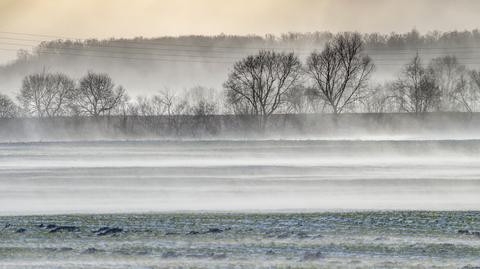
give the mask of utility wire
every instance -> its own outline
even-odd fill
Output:
[[[173,62],[175,62],[196,63],[227,64],[232,64],[235,62],[205,61],[186,60],[178,59],[170,59],[148,58],[126,57],[121,57],[102,55],[80,54],[70,53],[56,52],[38,51],[37,53],[41,54],[56,55],[80,56],[85,57],[108,58],[115,59],[131,60],[150,61]],[[19,50],[13,49],[0,48],[0,50],[9,51],[17,51]]]
[[[97,40],[101,42],[122,43],[147,44],[155,44],[160,46],[179,47],[177,46],[186,47],[190,47],[197,48],[196,53],[199,47],[202,48],[215,49],[219,48],[230,49],[239,49],[258,50],[267,49],[278,50],[305,51],[311,52],[311,50],[306,50],[305,48],[285,47],[249,47],[227,46],[218,46],[214,44],[207,45],[195,44],[164,43],[160,42],[154,42],[144,39],[141,41],[118,39]],[[397,52],[401,51],[409,53],[414,53],[418,50],[420,51],[425,50],[429,51],[434,50],[469,49],[480,49],[480,46],[467,46],[451,48],[452,47],[426,47],[418,46],[415,47],[399,49],[391,48],[366,48],[365,51],[384,52],[390,54]],[[28,36],[34,36],[66,39],[71,41],[92,40],[90,39],[85,39],[61,36],[36,34],[12,32],[0,31],[0,34],[8,34]],[[115,46],[109,45],[105,46],[99,45],[103,47],[111,47],[143,49],[154,49],[173,50],[170,48],[146,47]],[[7,39],[28,41],[41,42],[47,42],[52,40],[23,39],[8,37],[0,37],[0,38]],[[216,51],[216,53],[226,53],[224,52],[232,53],[229,51]],[[183,51],[193,51],[191,50],[180,50]],[[89,46],[89,43],[84,45]]]
[[[118,42],[138,44],[151,44],[165,46],[174,46],[202,48],[212,48],[213,45],[200,44],[190,44],[172,43],[168,43],[160,42],[142,38],[142,41],[131,40],[125,39],[105,39],[104,41]],[[59,39],[76,40],[92,40],[90,37],[90,39],[61,36],[51,35],[46,35],[26,33],[10,32],[4,31],[0,31],[0,34],[6,34],[26,36],[33,36],[53,38]],[[216,48],[233,49],[257,50],[262,49],[295,49],[290,47],[255,47],[225,46],[214,46]]]
[[[238,57],[204,55],[178,54],[167,54],[163,53],[143,52],[119,51],[100,49],[77,48],[65,47],[39,47],[34,45],[28,44],[18,43],[0,42],[0,45],[8,45],[24,47],[28,47],[37,48],[35,52],[40,53],[38,52],[58,53],[71,51],[90,52],[112,54],[144,55],[149,56],[179,57],[190,58],[213,59],[225,59],[238,60],[242,57],[238,56]],[[408,60],[411,58],[404,58],[406,57],[410,57],[413,55],[391,55],[394,56],[399,56],[399,58],[385,57],[379,57],[385,55],[370,55],[374,60],[375,62],[388,61],[397,61]],[[479,58],[469,57],[465,58],[463,57],[457,57],[458,60],[476,60]],[[437,53],[435,54],[430,54],[427,56],[435,57],[432,55],[447,55],[443,53]],[[105,56],[111,56],[110,54]]]
[[[66,50],[82,51],[93,52],[98,52],[112,54],[123,54],[138,55],[161,56],[183,57],[202,58],[210,58],[229,59],[233,59],[238,60],[242,56],[237,57],[219,56],[214,55],[212,56],[193,55],[183,54],[167,54],[157,53],[141,52],[117,51],[97,49],[80,48],[78,47],[74,48],[68,47],[40,47],[33,45],[28,44],[14,43],[0,42],[0,45],[10,45],[28,47],[36,48],[41,51],[48,51],[52,52]]]
[[[37,54],[58,55],[56,56],[63,55],[68,56],[102,58],[115,59],[128,60],[149,61],[168,62],[173,63],[177,62],[190,63],[194,63],[217,64],[231,64],[229,65],[236,63],[233,61],[211,61],[195,60],[173,59],[163,59],[151,57],[147,58],[129,57],[119,57],[115,56],[86,54],[72,53],[58,52],[38,51]],[[404,63],[396,62],[388,63],[382,62],[373,62],[377,66],[404,66],[408,60],[406,58]],[[461,64],[470,65],[480,65],[480,62],[460,62]],[[0,48],[0,50],[9,51],[19,51],[15,49]]]
[[[229,59],[238,61],[241,56],[236,57],[228,56],[179,54],[172,54],[145,52],[123,51],[116,51],[108,50],[109,48],[134,49],[160,50],[203,53],[214,52],[214,51],[205,51],[180,49],[143,47],[115,46],[110,44],[94,46],[90,44],[79,43],[85,47],[55,47],[41,46],[29,44],[17,43],[0,42],[0,45],[11,45],[16,46],[38,48],[34,51],[39,54],[62,55],[108,58],[117,59],[149,61],[147,60],[172,62],[211,63],[227,64],[234,62],[228,61],[214,61],[178,59],[180,57],[187,58],[216,59]],[[376,65],[404,65],[398,61],[406,61],[410,59],[402,58],[382,58],[383,54],[368,54],[373,58]],[[81,53],[73,53],[68,51],[92,52],[96,53],[117,54],[140,55],[152,56],[175,57],[176,59],[155,58],[125,57],[110,55],[89,54]],[[35,42],[50,42],[44,40],[6,37],[0,37],[0,39]],[[397,54],[395,50],[388,53],[389,56],[405,56],[410,57],[419,52],[412,49],[406,54]],[[429,47],[422,50],[435,50],[472,49],[480,47],[467,47],[445,48],[433,48]],[[32,36],[53,37],[61,37],[57,36],[43,35],[0,31],[1,33]],[[430,53],[420,52],[421,55],[448,55],[444,52],[438,52]],[[469,57],[467,58],[457,57],[458,60],[467,61],[471,61],[480,60],[477,58]],[[130,40],[106,40],[106,42],[124,42]],[[232,52],[225,51],[223,52],[215,51],[217,53],[229,53],[225,55],[231,55]],[[465,64],[480,64],[477,62],[462,62]],[[100,47],[105,49],[92,49],[87,47]],[[3,50],[17,51],[14,49],[0,48]],[[197,47],[197,45],[184,45],[188,47]],[[208,48],[219,48],[216,46],[208,46]],[[143,44],[145,42],[134,42]],[[241,53],[244,57],[246,53]],[[233,47],[223,47],[226,48],[235,48]],[[257,49],[266,49],[264,48],[254,48]],[[171,43],[167,46],[173,46]],[[463,51],[458,53],[467,53]],[[234,47],[237,48],[245,48],[243,47]],[[275,49],[279,49],[277,46]]]

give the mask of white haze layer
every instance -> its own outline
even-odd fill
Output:
[[[56,214],[67,213],[117,213],[140,212],[191,211],[271,211],[384,210],[475,210],[480,207],[480,141],[320,141],[284,141],[172,141],[29,143],[0,144],[0,215]]]

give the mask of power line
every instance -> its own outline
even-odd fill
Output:
[[[145,39],[142,41],[120,39],[106,39],[102,41],[105,42],[130,43],[146,45],[147,44],[155,44],[161,46],[170,46],[168,47],[177,46],[186,47],[216,49],[220,48],[229,49],[237,49],[260,50],[264,49],[281,50],[290,50],[299,52],[300,51],[307,51],[309,54],[311,51],[304,48],[286,47],[249,47],[227,46],[217,46],[214,44],[207,45],[195,44],[187,44],[171,43],[153,42]],[[425,50],[429,51],[433,50],[472,49],[480,50],[480,46],[467,46],[451,48],[452,47],[424,47],[418,46],[414,47],[401,49],[389,48],[366,48],[365,51],[385,52],[389,54],[401,52],[411,53],[415,53],[419,50]],[[27,36],[34,36],[54,38],[61,38],[74,41],[81,40],[90,40],[88,39],[77,38],[62,36],[48,35],[38,34],[24,33],[0,31],[0,33]],[[101,47],[114,47],[134,49],[151,49],[174,50],[170,48],[146,47],[131,47],[107,45]],[[41,42],[52,41],[52,40],[21,39],[8,37],[0,37],[6,39]],[[229,51],[208,51],[215,53],[226,53],[224,52],[233,53]],[[179,51],[200,52],[199,50],[181,50]],[[91,46],[88,43],[87,46]]]
[[[169,48],[147,47],[140,47],[124,46],[110,45],[112,44],[107,45],[103,45],[99,44],[97,45],[80,43],[85,47],[89,47],[108,48],[118,48],[122,49],[141,50],[148,50],[169,51],[190,52],[202,53],[200,52],[207,53],[223,53],[227,52],[230,54],[237,54],[246,55],[247,53],[232,52],[224,51],[215,51],[195,50],[191,50],[181,49]],[[21,41],[28,41],[28,40],[22,39],[8,38],[0,37],[0,39],[18,40]],[[38,40],[38,42],[45,42],[45,40]]]
[[[207,48],[211,48],[213,45],[193,44],[166,43],[144,39],[142,38],[143,41],[139,41],[122,39],[104,39],[107,41],[119,42],[139,44],[151,44],[165,46],[174,46],[189,47],[193,47],[197,48],[200,47]],[[74,40],[92,40],[90,39],[69,37],[65,36],[47,35],[38,34],[24,33],[1,31],[0,30],[0,34],[9,34],[27,36],[49,37],[50,38]],[[249,50],[270,49],[295,49],[290,47],[251,47],[229,46],[215,46],[215,48],[234,49],[245,49]]]
[[[46,50],[50,49],[55,50],[67,50],[86,51],[112,53],[117,53],[133,55],[151,55],[171,57],[201,58],[204,59],[232,59],[237,60],[242,56],[234,57],[228,56],[229,55],[238,53],[230,52],[229,51],[227,56],[205,55],[175,54],[163,54],[147,52],[143,53],[141,52],[115,51],[108,51],[107,48],[135,49],[144,49],[151,50],[156,49],[168,51],[190,52],[205,53],[206,51],[191,50],[175,49],[155,48],[115,46],[109,45],[92,46],[91,44],[82,44],[83,46],[105,48],[105,50],[97,50],[79,47],[75,48],[67,47],[38,47]],[[416,51],[403,52],[393,51],[389,51],[388,56],[400,56],[410,57],[417,53]],[[371,53],[369,54],[376,62],[385,61],[390,59],[381,59],[378,57],[388,55],[386,54]],[[444,52],[435,52],[429,51],[428,53],[424,52],[420,52],[423,55],[431,56],[429,57],[448,55]],[[2,43],[6,45],[13,45],[35,47],[37,47],[30,44],[8,43]],[[0,39],[38,41],[36,40],[26,39],[8,38],[0,37]],[[390,60],[395,61],[401,60],[403,59],[393,58]],[[469,53],[464,51],[459,51],[458,54]],[[246,53],[241,53],[238,55],[246,56]],[[450,54],[454,48],[449,48]],[[206,53],[214,52],[212,50]],[[438,48],[430,48],[434,50]],[[221,53],[217,51],[214,53]],[[464,60],[471,60],[470,58]]]
[[[125,57],[110,55],[105,55],[77,53],[72,53],[67,51],[73,51],[115,54],[142,55],[152,56],[175,57],[211,59],[226,59],[239,60],[240,57],[231,57],[232,52],[224,52],[228,56],[205,55],[177,54],[170,54],[146,52],[123,51],[117,51],[107,50],[110,48],[135,49],[159,50],[204,53],[213,51],[186,50],[182,49],[139,47],[104,45],[94,46],[90,44],[79,43],[83,46],[90,47],[100,47],[106,49],[91,49],[83,47],[44,47],[36,45],[15,43],[0,42],[0,44],[9,45],[38,48],[35,52],[40,54],[63,55],[108,58],[116,59],[148,61],[149,60],[157,61],[180,62],[217,63],[225,64],[234,62],[203,61],[195,61],[184,59],[173,59],[155,58]],[[382,58],[383,54],[368,54],[373,58],[376,65],[404,65],[401,63],[397,62],[410,60],[403,58]],[[413,56],[417,51],[408,50],[410,52],[400,54],[398,51],[390,51],[387,55],[394,56]],[[37,42],[46,42],[43,40],[6,37],[0,37],[2,39]],[[16,34],[49,37],[60,37],[58,36],[42,35],[22,33],[4,32],[0,32],[1,33]],[[420,55],[446,55],[446,52],[439,52],[429,53],[421,52]],[[463,58],[459,57],[458,60],[474,61],[479,59],[473,57]],[[442,48],[428,48],[428,50],[437,50]],[[463,64],[478,64],[476,61]],[[469,49],[480,48],[480,47],[468,47]],[[449,50],[458,49],[456,48],[445,48]],[[118,42],[124,42],[124,40],[118,40]],[[246,54],[242,53],[243,57]],[[14,51],[13,49],[8,49]],[[221,53],[217,51],[216,53]]]
[[[38,47],[34,45],[29,44],[0,42],[0,44],[5,45],[9,45],[29,47],[35,47],[40,48],[35,52],[54,54],[59,54],[59,53],[71,50],[83,52],[89,52],[113,54],[145,55],[150,56],[178,57],[191,58],[214,59],[226,59],[239,60],[240,57],[219,56],[203,55],[176,54],[166,54],[154,53],[140,52],[118,51],[106,50],[100,49],[74,48],[65,47],[65,48],[59,47],[61,48],[53,47],[54,48],[46,47]],[[375,62],[390,61],[396,61],[409,60],[409,58],[405,58],[401,55],[404,58],[390,58],[392,57],[384,58],[378,56],[380,55],[371,55]],[[467,58],[457,57],[458,60],[477,60],[476,58],[470,57]],[[446,55],[444,54],[433,54],[436,55]],[[105,56],[111,56],[110,54]],[[407,56],[412,56],[410,55],[404,55]]]
[[[73,50],[77,51],[98,52],[112,54],[122,54],[139,55],[162,56],[180,57],[203,58],[209,58],[228,59],[232,59],[237,60],[241,57],[215,56],[190,55],[186,54],[162,54],[158,53],[138,52],[118,51],[104,50],[100,50],[81,48],[73,48],[67,47],[63,48],[49,47],[39,47],[32,45],[28,44],[12,43],[0,42],[0,45],[12,45],[30,47],[37,48],[41,50],[46,51],[53,50],[50,52],[54,52],[60,50]]]
[[[232,61],[203,61],[199,60],[195,61],[196,60],[172,59],[164,59],[156,58],[148,57],[150,58],[127,57],[122,57],[103,55],[81,54],[72,53],[56,52],[39,51],[38,54],[57,55],[61,55],[81,57],[117,59],[123,60],[146,61],[173,62],[171,63],[178,62],[189,63],[222,64],[232,64],[236,63]],[[381,63],[375,63],[376,66],[404,66],[406,63],[385,63],[379,62]],[[462,62],[462,64],[469,65],[480,65],[480,62]],[[15,49],[0,48],[0,50],[11,51],[19,51]]]
[[[49,47],[40,47],[43,51],[52,52],[68,50],[92,52],[97,52],[111,54],[121,54],[138,55],[157,56],[176,57],[199,58],[211,58],[226,59],[239,60],[240,57],[218,56],[197,55],[179,54],[164,54],[156,53],[138,52],[120,51],[104,50],[81,48],[73,48],[67,47],[63,48]],[[382,58],[377,55],[372,55],[372,58],[376,61],[387,61],[410,60],[408,59],[402,56],[404,58]],[[0,42],[0,45],[10,45],[30,47],[36,47],[36,46],[28,44],[14,43]],[[476,58],[469,57],[467,58],[457,57],[458,60],[470,60]],[[442,53],[437,55],[443,55]],[[405,56],[410,56],[409,54]]]
[[[130,60],[151,61],[172,62],[176,62],[197,63],[201,63],[222,64],[232,64],[235,62],[225,62],[203,61],[186,60],[178,59],[167,59],[151,58],[147,58],[125,57],[121,57],[102,55],[80,54],[68,53],[48,52],[42,51],[37,52],[40,54],[59,55],[75,56],[86,57],[107,58],[115,59]],[[0,48],[0,50],[11,51],[17,51],[19,50],[12,49]]]

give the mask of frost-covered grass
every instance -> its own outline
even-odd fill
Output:
[[[206,214],[169,214],[75,215],[0,217],[0,243],[0,267],[5,268],[216,268],[371,268],[459,268],[470,265],[480,265],[480,237],[473,234],[461,234],[458,230],[478,231],[480,227],[480,212],[373,211],[365,212],[291,214]],[[48,223],[60,226],[77,226],[79,231],[51,233],[49,228],[44,228]],[[94,231],[104,226],[120,228],[124,231],[106,236],[98,236]],[[23,233],[16,232],[21,228],[25,229]]]

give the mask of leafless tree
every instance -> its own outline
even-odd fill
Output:
[[[456,86],[454,90],[452,95],[454,100],[463,107],[464,111],[471,113],[477,111],[479,105],[480,97],[480,71],[473,70],[469,72],[468,76],[462,76]]]
[[[167,116],[167,121],[170,122],[170,116],[172,112],[174,104],[174,96],[167,90],[158,93],[150,97],[142,96],[137,97],[134,107],[135,113],[140,116],[140,122],[142,122],[145,128],[150,131],[153,131],[159,134],[165,131],[165,122],[163,121],[161,116]]]
[[[362,111],[370,113],[387,113],[396,111],[395,97],[392,93],[390,85],[377,84],[370,88],[368,90],[367,98],[359,101],[362,105]]]
[[[325,112],[326,104],[323,98],[321,98],[318,94],[316,89],[312,87],[306,87],[304,93],[306,101],[307,108],[306,111],[314,113],[321,113]]]
[[[204,100],[199,100],[193,104],[189,107],[189,109],[192,115],[199,117],[207,116],[216,114],[218,110],[218,107],[216,103],[211,102]]]
[[[318,96],[329,106],[334,114],[338,114],[343,112],[356,102],[365,97],[364,90],[367,84],[369,78],[374,69],[374,65],[370,57],[364,53],[363,43],[360,34],[356,33],[343,33],[335,36],[325,47],[321,52],[314,52],[308,57],[306,65],[306,72],[312,83]]]
[[[299,113],[305,113],[309,112],[309,98],[308,94],[310,89],[306,88],[303,84],[298,84],[297,86],[293,87],[287,92],[285,94],[285,113],[289,114],[290,113],[298,114]]]
[[[170,90],[166,90],[158,92],[159,93],[149,97],[143,96],[138,96],[136,100],[136,109],[138,114],[142,116],[160,116],[165,115],[169,116],[175,114],[175,106],[178,100],[176,95],[172,94]]]
[[[173,132],[177,135],[184,123],[185,115],[189,114],[189,106],[187,101],[172,93],[170,90],[166,89],[150,97],[145,97],[143,96],[137,97],[134,110],[141,118],[143,123],[148,130],[153,130],[158,133],[164,133]],[[166,121],[162,120],[166,118]]]
[[[392,85],[392,91],[399,106],[399,110],[418,114],[438,110],[440,100],[441,92],[432,73],[422,65],[420,57],[417,54],[405,67],[403,71],[400,74],[398,78]]]
[[[249,56],[235,64],[232,71],[223,86],[226,90],[227,102],[232,107],[234,112],[238,114],[245,114],[261,116],[261,126],[264,127],[268,117],[277,111],[281,105],[285,102],[284,98],[286,93],[298,84],[301,76],[301,64],[298,58],[292,53],[279,53],[271,51],[260,51],[258,54]]]
[[[136,100],[136,108],[138,115],[145,116],[156,116],[167,115],[168,111],[171,104],[170,100],[162,93],[156,94],[150,97],[142,96],[138,96]]]
[[[121,131],[125,133],[134,133],[134,128],[133,124],[129,124],[129,118],[131,118],[131,116],[134,116],[135,110],[134,106],[132,105],[130,96],[126,93],[124,93],[120,99],[117,105],[108,112],[108,115],[112,115],[119,116],[120,121],[118,126]]]
[[[215,89],[203,87],[202,86],[198,86],[190,89],[185,93],[184,98],[188,106],[188,110],[189,114],[199,117],[201,117],[215,114],[219,112],[219,107],[218,103],[219,99],[216,93]]]
[[[111,115],[116,115],[123,116],[125,117],[130,115],[133,113],[131,97],[130,97],[125,91],[117,105],[115,108],[111,109],[110,112]]]
[[[179,102],[178,97],[169,90],[165,90],[161,92],[160,93],[160,94],[154,97],[155,101],[156,104],[161,105],[162,105],[166,114],[166,115],[171,116],[179,114],[183,114],[185,110],[185,106],[184,102]]]
[[[119,86],[115,88],[115,86],[112,80],[108,74],[88,72],[80,81],[80,84],[75,93],[74,105],[78,113],[85,114],[96,117],[102,115],[108,114],[111,110],[115,108],[120,104],[125,91],[123,87]]]
[[[14,102],[7,96],[2,94],[0,94],[0,118],[13,118],[18,116],[18,108]]]
[[[217,114],[218,110],[218,105],[212,101],[204,99],[199,99],[199,100],[190,105],[189,108],[190,112],[193,116],[193,122],[191,130],[192,135],[194,136],[198,135],[198,132],[205,132],[211,134],[218,133],[218,127],[212,119],[213,115]]]
[[[75,84],[74,81],[64,74],[58,73],[48,73],[44,71],[43,72],[29,75],[24,78],[22,82],[22,87],[18,99],[26,113],[40,117],[51,117],[68,114],[69,105],[74,93]]]
[[[440,98],[439,109],[443,111],[447,111],[469,109],[464,106],[464,102],[463,98],[466,97],[467,93],[462,91],[468,91],[466,87],[468,83],[466,82],[467,72],[466,67],[460,64],[455,56],[444,56],[432,60],[429,65],[429,70],[433,75],[440,90],[441,94]]]

